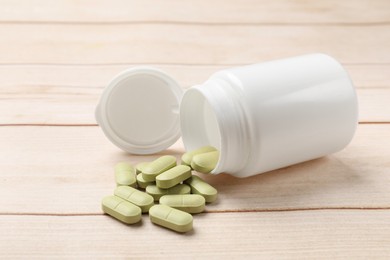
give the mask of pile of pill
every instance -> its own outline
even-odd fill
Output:
[[[102,208],[103,212],[127,224],[133,224],[141,221],[141,213],[149,213],[151,222],[169,229],[179,232],[186,232],[192,230],[193,226],[193,218],[191,214],[200,213],[204,211],[206,203],[211,203],[215,201],[217,197],[217,190],[199,177],[192,174],[192,170],[204,173],[210,173],[215,167],[218,161],[219,153],[214,147],[206,146],[193,151],[188,152],[183,155],[181,159],[181,165],[177,165],[175,156],[165,155],[151,162],[144,162],[139,164],[134,168],[131,164],[123,162],[119,163],[115,166],[115,179],[117,186],[113,195],[103,198],[102,203]]]

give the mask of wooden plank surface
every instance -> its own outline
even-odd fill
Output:
[[[39,85],[41,86],[23,86],[19,89],[13,89],[4,94],[0,93],[1,102],[0,103],[0,108],[3,112],[0,115],[0,125],[30,124],[69,125],[96,125],[96,121],[94,115],[95,108],[99,100],[103,88],[88,88],[56,85],[50,86]],[[389,104],[390,96],[390,88],[372,88],[368,89],[357,89],[359,104],[359,121],[364,123],[369,122],[390,122],[390,108]]]
[[[0,162],[2,166],[2,179],[0,179],[0,213],[13,214],[21,213],[26,214],[56,214],[101,213],[100,202],[102,197],[112,193],[115,186],[113,172],[113,167],[117,162],[125,160],[135,164],[142,161],[150,161],[160,155],[140,156],[131,156],[113,146],[104,136],[99,127],[40,127],[32,126],[16,127],[0,127],[0,139],[2,144]],[[229,211],[337,208],[390,208],[390,180],[388,160],[390,156],[390,124],[382,125],[359,125],[358,132],[352,143],[344,150],[333,155],[249,178],[238,179],[229,175],[208,176],[202,175],[210,183],[218,189],[220,195],[217,203],[208,206],[207,210],[211,212]],[[173,154],[179,157],[184,152],[183,145],[179,142],[163,154]]]
[[[31,254],[39,258],[78,258],[109,259],[118,258],[141,259],[169,258],[178,259],[227,259],[239,259],[243,257],[253,259],[263,258],[268,259],[347,259],[352,255],[357,259],[386,259],[390,253],[390,210],[320,210],[316,211],[281,212],[200,214],[194,217],[194,230],[184,235],[180,235],[151,224],[147,216],[143,216],[142,223],[134,226],[126,226],[106,216],[0,216],[0,258],[9,257],[31,258]]]
[[[57,1],[42,0],[22,1],[2,0],[0,4],[0,109],[0,259],[31,258],[131,258],[148,259],[152,258],[271,259],[390,259],[390,174],[390,2],[386,0],[305,1],[295,0],[192,1],[188,0],[146,1],[133,0]],[[337,58],[348,70],[357,88],[361,123],[351,144],[344,150],[326,157],[245,179],[238,179],[225,174],[204,177],[220,191],[218,202],[207,206],[207,213],[195,215],[195,231],[181,235],[153,226],[145,215],[140,225],[126,226],[101,213],[100,200],[114,189],[112,167],[117,161],[126,160],[134,163],[153,159],[159,155],[133,156],[122,152],[106,139],[93,118],[94,108],[103,89],[115,74],[128,67],[141,64],[157,66],[172,75],[185,88],[202,82],[218,69],[322,51]],[[172,154],[178,157],[184,151],[181,141],[160,154]]]
[[[29,23],[45,22],[56,23],[160,23],[234,24],[278,24],[285,25],[297,23],[302,24],[336,25],[341,24],[364,25],[389,23],[390,13],[387,0],[345,0],[341,2],[336,0],[318,1],[283,0],[279,1],[255,0],[228,1],[224,0],[215,0],[211,2],[206,0],[193,1],[173,0],[158,1],[148,0],[139,1],[135,0],[112,0],[76,1],[56,1],[44,0],[24,1],[22,6],[18,1],[3,0],[0,12],[0,21],[18,23],[22,22]]]
[[[333,56],[344,63],[390,63],[390,37],[389,33],[390,25],[369,26],[369,29],[357,26],[353,27],[347,26],[322,27],[314,26],[290,26],[286,27],[274,26],[219,26],[141,24],[109,25],[74,25],[76,26],[49,24],[40,25],[32,24],[3,24],[0,28],[0,35],[7,35],[0,43],[0,64],[19,64],[23,63],[42,64],[105,64],[142,63],[195,64],[206,65],[210,64],[231,65],[251,63],[315,52],[323,52]]]
[[[97,124],[94,115],[94,109],[104,88],[115,74],[129,67],[125,65],[109,66],[30,66],[0,66],[0,77],[2,81],[0,88],[0,110],[4,112],[0,113],[0,124],[63,124],[67,125],[82,124]],[[346,67],[357,88],[360,109],[359,122],[390,122],[390,108],[389,104],[390,94],[390,65],[347,65]],[[194,66],[172,65],[158,65],[157,67],[164,70],[177,80],[179,84],[185,88],[203,82],[213,73],[220,69],[226,68],[226,66]]]
[[[0,86],[1,93],[22,94],[18,92],[28,93],[30,89],[34,90],[38,87],[57,88],[66,87],[95,88],[99,88],[103,89],[114,76],[122,71],[135,65],[131,63],[120,65],[111,65],[107,64],[95,65],[15,65],[0,65],[0,77],[2,80]],[[344,64],[343,65],[351,77],[355,85],[358,89],[365,88],[390,88],[390,64]],[[170,75],[184,88],[204,82],[206,79],[219,70],[231,67],[226,65],[201,65],[181,64],[177,65],[157,64],[150,64],[149,66],[157,67]],[[51,91],[55,93],[61,94],[61,91]]]

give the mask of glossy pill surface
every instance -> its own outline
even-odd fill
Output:
[[[191,193],[196,194],[202,195],[205,199],[207,203],[210,203],[215,201],[217,197],[217,190],[209,184],[199,177],[195,175],[193,175],[193,176],[185,181],[185,183],[189,185],[191,188]]]
[[[121,162],[115,165],[115,179],[117,186],[129,186],[136,187],[136,179],[135,168],[130,164],[125,162]]]
[[[219,158],[219,152],[217,151],[212,151],[214,152],[203,153],[193,156],[191,163],[191,167],[196,171],[203,173],[210,173],[216,166],[218,162]]]
[[[155,224],[159,225],[178,232],[187,232],[193,229],[193,217],[188,213],[173,208],[165,205],[155,205],[150,209],[149,213],[151,222]]]
[[[145,181],[143,178],[143,175],[142,174],[138,174],[136,178],[137,180],[137,184],[138,188],[140,188],[144,189],[148,186],[150,185],[154,185],[156,183],[152,181],[152,182]]]
[[[182,195],[166,195],[162,196],[159,201],[161,205],[165,205],[193,214],[203,212],[205,208],[205,199],[203,196],[196,194],[186,194]]]
[[[141,208],[142,212],[145,213],[149,211],[150,207],[152,207],[154,203],[154,198],[150,195],[144,192],[138,190],[134,188],[127,186],[120,186],[115,189],[114,194],[114,195],[123,199],[131,203],[132,203]]]
[[[108,196],[102,199],[102,210],[107,214],[127,224],[133,224],[139,222],[141,219],[141,209],[137,206],[122,199],[116,196]]]
[[[155,181],[156,177],[163,172],[168,170],[173,167],[177,165],[175,156],[165,155],[153,161],[148,165],[144,168],[142,173],[145,181]]]
[[[156,185],[160,188],[166,189],[174,186],[191,177],[192,173],[191,174],[191,169],[189,166],[183,165],[178,165],[160,174],[156,177]]]
[[[150,185],[146,187],[146,192],[151,195],[154,199],[155,201],[159,201],[159,200],[163,195],[180,194],[190,194],[191,190],[190,186],[189,186],[185,184],[180,184],[168,189],[162,189],[158,187],[155,185]]]
[[[218,150],[214,147],[210,146],[204,146],[195,150],[189,151],[183,154],[181,158],[181,163],[182,165],[186,165],[190,166],[192,161],[193,156],[204,153],[215,151]]]

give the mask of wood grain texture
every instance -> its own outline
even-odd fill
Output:
[[[113,146],[103,135],[102,131],[97,127],[0,127],[1,158],[0,163],[2,171],[0,182],[0,213],[16,214],[101,214],[100,203],[102,197],[112,193],[115,186],[113,172],[113,167],[117,162],[125,160],[135,163],[142,161],[150,161],[162,154],[172,154],[179,157],[184,150],[180,141],[170,149],[158,155],[142,156],[131,156]],[[206,207],[209,212],[222,211],[254,211],[330,208],[390,208],[390,195],[389,191],[390,179],[388,158],[390,158],[390,125],[359,125],[356,137],[346,149],[333,155],[249,178],[238,179],[229,175],[205,176],[206,180],[219,190],[219,201]]]
[[[0,124],[55,124],[76,125],[95,124],[94,111],[104,87],[106,86],[113,76],[128,67],[124,65],[114,66],[33,66],[0,66],[0,77],[2,81],[0,88],[0,111]],[[390,122],[390,108],[388,104],[390,99],[390,65],[347,65],[346,67],[357,88],[360,111],[359,122]],[[171,65],[157,65],[177,80],[179,84],[185,88],[203,82],[213,73],[220,69],[226,68],[226,66],[193,66]]]
[[[75,86],[54,86],[21,86],[21,88],[8,91],[4,94],[0,92],[0,109],[2,112],[0,115],[0,125],[46,124],[51,125],[96,125],[96,121],[94,116],[95,108],[99,100],[103,88],[86,88]],[[390,122],[390,108],[389,104],[390,96],[390,88],[371,88],[367,89],[357,89],[359,105],[359,121],[364,123],[371,122]]]
[[[345,0],[341,2],[336,0],[316,1],[283,0],[279,1],[255,0],[242,0],[238,2],[233,0],[215,0],[211,2],[206,0],[195,1],[171,0],[160,1],[146,0],[141,1],[133,0],[114,0],[106,1],[102,0],[88,1],[62,1],[39,0],[18,2],[10,0],[2,1],[0,12],[0,21],[7,22],[21,22],[32,23],[36,22],[83,23],[134,23],[138,22],[151,23],[187,23],[210,24],[278,24],[285,25],[297,23],[304,24],[336,25],[340,24],[361,25],[379,24],[390,22],[389,2],[385,0]]]
[[[64,25],[24,25],[5,24],[0,27],[0,35],[8,35],[0,41],[0,64],[18,64],[22,63],[45,64],[49,63],[62,64],[96,64],[151,63],[217,65],[249,64],[274,59],[316,52],[326,53],[345,63],[390,63],[390,36],[389,31],[390,25],[378,26],[372,26],[367,29],[363,27],[356,27],[338,26],[334,27],[294,26],[285,27],[275,26],[215,26],[143,24],[119,25],[78,25],[74,26]]]
[[[49,89],[57,87],[82,88],[104,88],[115,75],[126,69],[141,64],[135,64],[131,63],[120,65],[51,65],[0,65],[0,77],[1,79],[0,90],[2,94],[10,93],[14,94],[29,93],[30,88],[35,93],[35,89],[40,87]],[[343,64],[351,78],[357,88],[390,88],[390,64]],[[200,84],[210,77],[211,75],[219,70],[232,67],[228,65],[201,65],[181,64],[177,65],[161,64],[147,64],[164,71],[173,77],[183,88],[187,88],[196,84]],[[63,92],[50,91],[59,94]],[[245,63],[237,65],[247,65]]]
[[[76,258],[111,259],[115,258],[148,259],[158,258],[165,259],[222,259],[242,259],[243,257],[251,259],[350,259],[386,259],[390,253],[390,211],[376,210],[369,211],[365,210],[353,211],[340,210],[336,211],[321,210],[319,211],[289,212],[202,214],[194,216],[194,231],[181,235],[151,224],[147,216],[143,217],[142,224],[127,226],[120,223],[107,216],[0,216],[0,258]]]
[[[389,0],[334,0],[322,1],[288,0],[197,1],[183,0],[97,0],[93,1],[1,0],[0,7],[0,113],[0,259],[52,258],[127,258],[147,259],[160,258],[243,259],[390,259],[390,224],[390,4]],[[143,216],[142,225],[126,226],[101,213],[100,199],[114,190],[113,165],[122,159],[134,163],[153,159],[162,154],[172,154],[179,157],[184,148],[180,141],[163,153],[151,156],[134,156],[121,151],[106,139],[93,118],[94,108],[103,89],[114,75],[127,67],[142,64],[157,66],[167,71],[185,88],[202,82],[218,69],[304,54],[312,52],[324,52],[337,58],[347,69],[357,87],[360,109],[360,123],[355,139],[345,150],[329,156],[246,179],[239,179],[226,175],[204,177],[220,191],[218,202],[207,206],[207,213],[196,215],[193,232],[182,235],[152,225],[147,216]]]

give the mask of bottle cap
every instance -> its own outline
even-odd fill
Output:
[[[98,123],[109,140],[122,149],[128,152],[136,154],[149,154],[158,152],[167,148],[176,142],[180,136],[179,106],[183,91],[176,81],[162,71],[151,67],[136,67],[124,71],[117,75],[113,79],[105,89],[95,112],[95,116]]]

